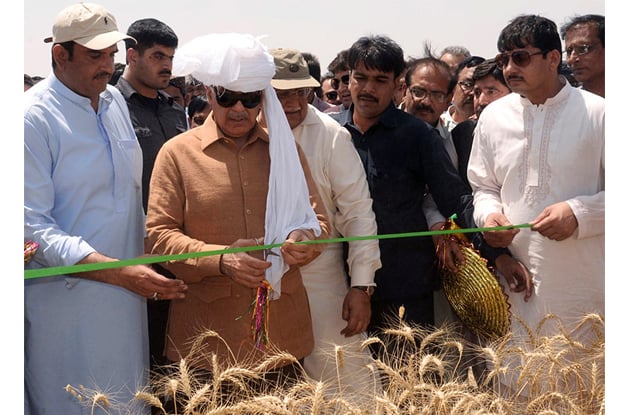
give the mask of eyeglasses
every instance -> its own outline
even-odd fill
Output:
[[[203,116],[197,115],[199,116],[194,116],[192,119],[193,122],[198,125],[202,125],[204,122],[206,118]]]
[[[462,90],[463,92],[467,93],[472,91],[474,86],[474,82],[472,80],[469,80],[465,81],[460,81],[457,83]]]
[[[545,51],[540,51],[532,53],[526,50],[521,50],[510,53],[500,53],[495,57],[495,61],[498,68],[503,70],[508,64],[511,58],[514,64],[520,67],[525,67],[529,65],[531,60],[532,56],[545,53]]]
[[[349,86],[349,75],[347,74],[345,75],[343,75],[340,79],[336,78],[331,79],[330,84],[333,89],[338,89],[339,87],[339,82],[340,82],[347,86],[348,84]]]
[[[239,100],[245,108],[251,109],[256,107],[260,104],[262,97],[262,90],[245,93],[231,91],[221,87],[214,88],[217,103],[222,107],[229,108],[235,105]]]
[[[325,93],[326,98],[330,100],[336,100],[338,97],[338,93],[335,91],[330,91]]]
[[[275,90],[277,95],[278,99],[282,101],[287,99],[293,96],[295,96],[298,98],[307,98],[310,92],[310,88],[296,88],[298,89],[280,90]]]
[[[587,54],[593,50],[594,49],[594,45],[588,45],[585,44],[577,46],[572,46],[565,49],[565,51],[564,52],[569,60],[572,56],[573,52],[578,56],[582,56]]]
[[[428,95],[430,98],[433,102],[440,104],[445,102],[447,94],[439,91],[428,91],[424,89],[416,87],[412,87],[410,91],[414,99],[419,100],[425,99]]]

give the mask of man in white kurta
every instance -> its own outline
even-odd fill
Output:
[[[533,277],[534,293],[526,304],[522,295],[509,293],[513,311],[534,328],[547,313],[554,313],[570,322],[589,312],[604,312],[604,111],[603,99],[598,99],[567,84],[558,94],[539,107],[517,94],[511,94],[489,105],[478,122],[469,167],[469,177],[475,192],[475,218],[478,226],[484,226],[489,213],[501,212],[514,224],[523,224],[534,220],[547,206],[564,201],[572,208],[578,223],[578,228],[572,236],[562,241],[552,240],[530,229],[522,229],[514,238],[508,249],[528,267]]]
[[[365,332],[371,315],[369,298],[374,282],[375,271],[381,266],[378,240],[349,241],[348,262],[350,281],[346,274],[342,243],[329,244],[319,257],[301,269],[310,304],[315,344],[313,352],[304,359],[304,368],[312,378],[324,383],[329,396],[340,397],[359,404],[370,398],[380,386],[368,348],[360,349],[367,337]],[[272,54],[276,63],[276,74],[272,81],[293,132],[295,140],[303,150],[332,225],[331,238],[376,235],[377,226],[363,166],[351,140],[351,134],[330,117],[306,103],[306,90],[319,84],[309,74],[306,62],[298,51],[291,49],[272,49]]]
[[[581,341],[591,341],[597,337],[588,327],[572,332],[573,328],[589,313],[604,315],[605,295],[604,291],[605,243],[604,225],[605,191],[604,98],[572,87],[558,73],[560,54],[556,29],[553,49],[541,51],[529,41],[523,49],[509,40],[526,25],[533,20],[548,20],[535,16],[517,18],[502,33],[499,44],[504,46],[497,59],[503,68],[506,81],[514,92],[490,104],[482,113],[477,124],[468,169],[468,178],[474,190],[474,215],[477,227],[532,223],[532,229],[528,228],[486,233],[496,246],[506,246],[529,270],[533,281],[517,281],[505,286],[511,306],[513,339],[520,344],[529,337],[519,318],[537,335],[551,336],[561,333],[554,320],[536,330],[550,312],[561,320],[565,331]],[[514,56],[510,51],[530,54],[527,61]],[[525,284],[527,289],[520,292],[512,287]]]

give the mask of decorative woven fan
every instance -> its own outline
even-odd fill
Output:
[[[444,235],[445,238],[454,238],[458,243],[465,258],[465,264],[459,267],[458,272],[453,272],[441,266],[442,286],[450,305],[460,319],[475,335],[488,340],[493,340],[505,335],[510,330],[510,306],[508,302],[508,298],[494,273],[487,265],[487,261],[475,250],[464,234],[454,234]],[[452,218],[448,219],[444,229],[461,229]]]

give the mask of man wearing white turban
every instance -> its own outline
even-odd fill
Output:
[[[214,34],[200,37],[179,48],[174,60],[173,75],[191,75],[207,85],[207,97],[214,111],[202,126],[174,137],[163,146],[155,162],[148,205],[147,229],[153,253],[166,255],[287,242],[278,249],[264,251],[238,252],[170,262],[164,265],[187,282],[189,289],[186,301],[171,302],[165,354],[172,361],[189,358],[193,366],[211,370],[210,353],[216,353],[220,362],[229,364],[258,363],[267,357],[266,350],[286,352],[301,360],[312,351],[313,341],[309,304],[298,266],[309,263],[324,247],[320,244],[293,244],[295,242],[327,238],[331,227],[302,151],[295,145],[290,128],[271,84],[275,70],[274,59],[256,37],[239,34]],[[264,280],[270,283],[267,326],[261,327],[252,324],[251,307]],[[203,343],[201,356],[189,356],[191,342],[207,330],[214,330],[224,341],[211,337]],[[268,122],[268,134],[256,121],[262,107]],[[266,329],[266,341],[254,341],[253,332]]]

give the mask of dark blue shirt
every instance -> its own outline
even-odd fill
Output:
[[[363,134],[353,123],[353,106],[347,111],[330,115],[351,133],[353,141],[365,167],[379,234],[388,234],[427,231],[428,227],[422,207],[425,194],[429,189],[441,213],[447,217],[458,213],[458,225],[465,227],[473,211],[471,189],[459,176],[435,130],[421,120],[396,108],[391,103],[376,123]],[[428,237],[380,239],[382,268],[377,271],[375,279],[377,287],[373,300],[400,301],[431,292],[439,287],[435,251],[432,238]]]

